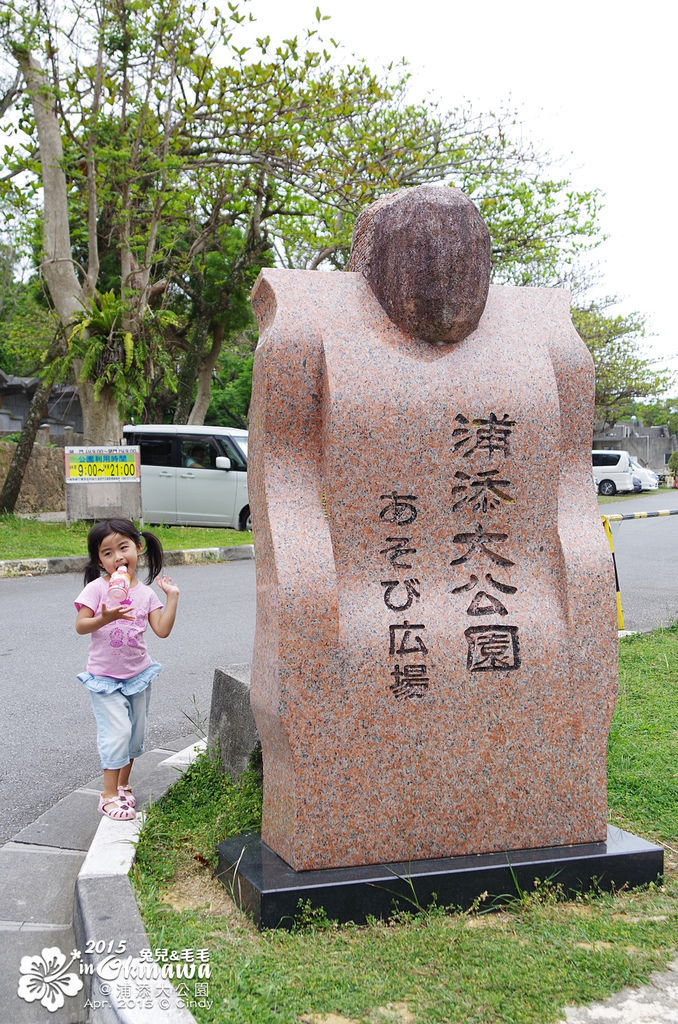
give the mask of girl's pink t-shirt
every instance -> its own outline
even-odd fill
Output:
[[[148,668],[152,661],[145,644],[144,633],[147,628],[149,613],[164,606],[151,587],[140,582],[129,589],[128,598],[120,604],[134,614],[134,620],[121,619],[101,627],[91,634],[88,654],[87,669],[92,675],[111,677],[117,679],[128,679]],[[84,606],[91,609],[94,615],[98,614],[103,604],[116,606],[118,602],[108,601],[108,580],[102,577],[86,585],[74,602],[77,610]]]

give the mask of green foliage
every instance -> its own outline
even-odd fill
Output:
[[[210,1005],[192,1009],[200,1024],[232,1020],[248,1024],[277,1024],[333,1014],[356,1020],[416,1019],[427,1024],[464,1024],[497,1021],[537,1024],[561,1020],[565,1006],[603,999],[626,986],[646,983],[652,970],[667,966],[678,943],[678,886],[674,876],[644,889],[606,894],[594,891],[566,901],[556,885],[542,882],[518,894],[501,913],[489,913],[487,896],[465,914],[438,907],[420,913],[398,914],[388,923],[372,921],[363,927],[337,924],[307,902],[301,904],[293,929],[258,933],[243,917],[220,904],[225,891],[210,878],[214,839],[251,830],[256,819],[253,783],[245,781],[245,793],[223,796],[229,785],[207,761],[199,761],[188,784],[174,788],[173,801],[152,806],[142,831],[143,863],[135,872],[134,883],[151,947],[210,949]],[[651,838],[659,834],[672,849],[678,838],[678,813],[675,796],[678,714],[675,681],[678,627],[620,641],[620,692],[609,748],[609,793],[614,822]],[[172,871],[200,879],[202,896],[180,910],[173,909]],[[229,807],[224,830],[215,827],[225,801]]]
[[[227,352],[222,357],[219,367],[218,382],[212,386],[211,398],[205,422],[211,425],[231,426],[247,428],[247,414],[250,404],[254,355],[243,357],[238,352]]]
[[[616,823],[664,841],[673,842],[678,836],[678,802],[676,798],[675,766],[678,758],[678,688],[676,684],[676,663],[678,656],[678,626],[646,635],[637,635],[620,639],[619,693],[608,744],[608,799]]]
[[[84,521],[67,525],[61,522],[43,522],[37,519],[1,514],[0,519],[0,528],[2,532],[2,558],[12,560],[16,559],[79,556],[87,553],[87,534],[92,524]],[[158,537],[165,551],[205,548],[226,547],[252,543],[251,532],[223,529],[153,525],[150,529]],[[20,435],[14,435],[0,440],[18,439]]]
[[[647,403],[641,402],[634,402],[631,407],[631,415],[635,415],[645,426],[661,426],[666,425],[671,435],[678,434],[678,397],[674,397]]]
[[[17,253],[12,246],[0,244],[0,367],[7,373],[20,376],[34,376],[38,372],[41,356],[54,338],[57,322],[47,307],[39,283],[36,279],[26,282],[19,280],[16,275],[18,270]]]
[[[646,358],[641,353],[640,346],[645,334],[645,320],[639,314],[611,315],[604,311],[614,302],[611,298],[601,303],[590,302],[587,306],[572,308],[573,323],[592,355],[596,372],[595,391],[596,418],[606,424],[611,424],[628,415],[633,406],[633,400],[665,392],[673,383],[672,375],[665,369],[657,366],[658,361]]]
[[[673,452],[669,458],[668,465],[669,472],[673,474],[674,476],[678,475],[678,451]]]
[[[124,327],[129,320],[129,304],[110,290],[86,303],[82,313],[74,319],[75,323],[69,334],[66,354],[46,368],[45,375],[54,379],[63,379],[72,367],[76,369],[78,380],[93,382],[95,399],[99,398],[104,388],[111,389],[122,415],[127,411],[139,415],[150,392],[149,384],[154,364],[165,369],[165,383],[168,388],[174,387],[167,353],[162,344],[164,329],[177,326],[179,318],[170,310],[153,311],[147,308],[135,335]]]
[[[203,752],[160,801],[148,810],[145,829],[138,846],[135,867],[140,876],[156,884],[161,884],[171,878],[186,855],[215,867],[217,843],[239,832],[260,829],[262,792],[260,777],[254,769],[247,769],[234,784],[224,774],[220,761]]]
[[[67,241],[85,296],[114,294],[125,309],[115,334],[82,328],[73,339],[88,376],[98,367],[97,397],[126,406],[126,412],[163,418],[178,381],[177,416],[189,411],[196,379],[203,383],[223,341],[248,325],[248,293],[259,269],[274,259],[287,266],[345,268],[356,214],[381,194],[427,181],[451,182],[465,189],[479,205],[493,236],[494,280],[516,283],[553,283],[570,270],[581,251],[597,244],[597,193],[576,193],[566,180],[550,180],[512,113],[476,115],[467,106],[446,112],[430,102],[412,103],[407,72],[392,66],[378,76],[361,60],[338,66],[335,43],[318,35],[325,17],[318,12],[304,42],[293,36],[274,48],[264,32],[251,44],[240,25],[248,20],[236,1],[222,11],[180,0],[138,0],[133,4],[64,3],[48,17],[24,0],[17,0],[0,30],[8,60],[8,76],[24,55],[49,55],[42,86],[52,96],[63,147],[70,234]],[[6,153],[5,194],[25,221],[40,194],[41,171],[35,155],[42,146],[29,96],[19,103],[15,131]],[[242,387],[225,401],[231,418],[243,419]],[[148,310],[156,310],[155,334],[149,337]],[[175,322],[160,321],[160,308],[174,312]],[[79,47],[71,45],[77,20]]]

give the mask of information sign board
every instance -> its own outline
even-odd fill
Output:
[[[112,481],[123,482],[140,482],[140,450],[138,446],[122,446],[118,447],[65,447],[65,483],[99,482],[108,483]]]

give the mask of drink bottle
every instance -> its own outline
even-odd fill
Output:
[[[108,587],[108,596],[118,602],[121,602],[127,598],[130,586],[130,578],[127,566],[121,566],[113,572],[110,577]]]

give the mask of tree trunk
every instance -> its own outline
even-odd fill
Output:
[[[64,161],[61,130],[54,100],[54,89],[44,69],[30,52],[17,47],[13,52],[24,77],[32,105],[39,139],[44,217],[42,273],[58,315],[64,327],[68,326],[74,314],[82,310],[85,296],[74,267],[71,245],[67,183],[63,167]],[[92,445],[119,443],[121,432],[120,418],[112,390],[104,389],[96,402],[93,396],[93,383],[85,382],[78,385],[82,408],[85,443]],[[92,251],[93,262],[88,279],[88,290],[94,290],[98,255]],[[90,190],[95,188],[94,177],[91,173],[88,178]],[[94,199],[90,194],[90,220]]]
[[[222,347],[225,331],[223,325],[216,324],[214,329],[211,350],[200,359],[198,374],[198,382],[196,398],[188,420],[189,424],[203,425],[210,399],[212,375],[216,365]]]
[[[82,309],[83,292],[74,269],[71,246],[67,186],[63,165],[64,160],[61,132],[53,96],[54,90],[44,70],[30,52],[17,48],[13,53],[24,76],[33,109],[39,139],[43,198],[43,215],[44,219],[42,273],[62,324],[67,325],[74,313]]]
[[[98,399],[94,399],[94,384],[88,381],[78,383],[78,388],[83,418],[83,444],[92,446],[111,445],[119,445],[122,437],[122,423],[116,402],[111,390],[107,388],[103,388]]]
[[[51,385],[40,383],[34,394],[25,420],[22,429],[20,438],[0,494],[0,512],[9,514],[13,513],[19,496],[24,476],[33,448],[36,436],[42,419],[46,414]]]
[[[208,330],[207,322],[198,319],[191,340],[178,376],[177,389],[177,403],[173,423],[178,424],[187,424],[193,404],[193,396],[200,362]]]

